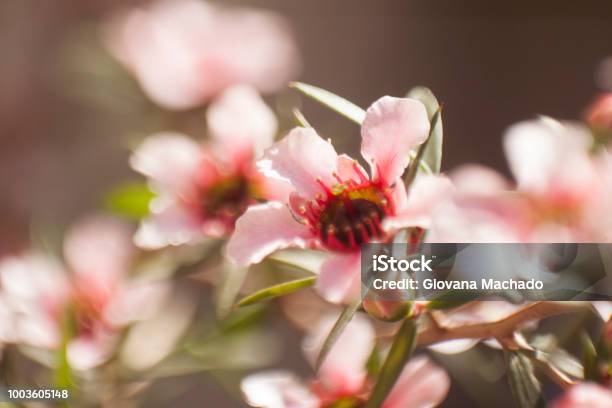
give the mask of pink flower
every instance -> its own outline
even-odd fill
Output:
[[[607,408],[612,406],[612,390],[592,383],[580,383],[582,384],[575,385],[560,398],[553,403],[552,408]]]
[[[283,19],[272,13],[243,8],[232,9],[196,0],[158,0],[151,5],[127,11],[111,20],[106,33],[106,41],[111,53],[134,74],[149,97],[161,106],[171,109],[184,109],[198,106],[228,87],[237,84],[251,85],[263,92],[276,91],[295,75],[299,64],[295,45]]]
[[[0,262],[0,288],[6,304],[15,317],[13,321],[15,331],[12,341],[46,349],[58,349],[61,345],[67,329],[70,333],[67,349],[69,362],[75,369],[89,369],[102,363],[109,358],[117,342],[120,329],[130,322],[147,318],[157,309],[167,289],[162,283],[141,282],[129,280],[127,274],[132,257],[131,234],[128,228],[114,220],[99,217],[84,220],[70,229],[65,238],[64,249],[65,266],[50,256],[37,252],[31,252],[18,257],[7,258]]]
[[[242,382],[242,390],[246,400],[251,406],[271,408],[315,408],[332,406],[338,402],[353,403],[357,406],[367,400],[372,386],[372,379],[368,378],[365,365],[375,345],[375,332],[368,320],[360,315],[356,315],[340,336],[321,367],[316,378],[307,383],[301,381],[291,373],[283,371],[273,371],[257,373],[247,377]],[[450,386],[450,381],[446,372],[425,357],[414,357],[405,367],[396,384],[383,404],[381,408],[431,407],[440,403],[446,395]],[[335,320],[332,316],[327,316],[304,341],[304,350],[308,360],[313,361]]]
[[[136,244],[145,248],[159,248],[164,246],[198,242],[208,236],[220,237],[229,233],[233,230],[235,220],[251,205],[262,199],[285,195],[286,183],[266,180],[256,171],[254,159],[263,149],[271,144],[277,128],[276,120],[272,112],[253,89],[241,86],[227,89],[207,110],[207,120],[211,141],[206,144],[200,144],[182,134],[166,132],[156,134],[146,139],[134,153],[130,160],[132,167],[149,178],[150,186],[159,196],[150,204],[151,216],[143,221],[135,237]]]
[[[582,126],[556,122],[552,118],[520,123],[511,127],[505,137],[504,144],[510,167],[516,179],[516,191],[511,190],[511,184],[491,170],[476,166],[465,167],[456,172],[452,178],[457,188],[453,203],[439,209],[435,219],[435,224],[429,236],[431,240],[446,242],[599,242],[609,240],[612,229],[612,218],[608,209],[612,204],[612,176],[610,155],[590,156],[588,150],[592,141],[589,131]]]
[[[612,93],[605,93],[598,96],[592,104],[587,109],[585,116],[586,122],[593,127],[606,130],[612,130]]]
[[[329,141],[324,140],[312,128],[296,128],[266,151],[258,166],[270,180],[287,180],[293,188],[288,200],[253,206],[237,221],[235,231],[227,247],[227,256],[239,264],[246,265],[258,262],[275,250],[288,247],[307,247],[324,249],[335,253],[322,267],[317,283],[320,292],[328,301],[339,302],[356,296],[359,288],[359,248],[362,243],[388,241],[393,231],[407,227],[429,228],[430,224],[430,213],[450,189],[450,182],[442,176],[423,176],[416,179],[408,195],[401,177],[409,162],[409,152],[427,139],[429,128],[429,122],[424,106],[416,100],[383,97],[369,108],[361,130],[362,138],[361,153],[370,166],[370,175],[354,160],[345,155],[338,155]]]

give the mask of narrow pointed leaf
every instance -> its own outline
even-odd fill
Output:
[[[512,391],[516,404],[519,408],[526,408],[545,407],[546,405],[541,392],[541,386],[534,374],[534,369],[532,364],[528,357],[518,352],[513,352],[508,354],[508,377]]]
[[[378,344],[376,344],[373,349],[370,355],[366,364],[366,370],[369,377],[374,378],[379,375],[382,363],[381,358],[381,354],[380,349]]]
[[[598,360],[597,351],[594,345],[589,336],[585,333],[583,333],[581,338],[582,342],[583,354],[584,378],[587,381],[598,381],[600,376],[598,368]]]
[[[245,297],[238,302],[238,307],[241,307],[272,299],[278,297],[289,294],[294,292],[314,285],[316,278],[317,277],[313,276],[302,279],[295,280],[283,283],[260,290],[250,295]]]
[[[307,84],[299,82],[293,82],[291,86],[311,98],[359,125],[363,123],[366,115],[366,111],[353,103],[329,91]],[[429,166],[425,160],[420,163],[420,170],[428,174],[435,172]],[[417,156],[417,152],[412,151],[411,155],[412,160]],[[300,118],[297,120],[301,122]]]
[[[295,82],[290,85],[309,97],[349,119],[360,126],[364,122],[366,111],[353,103],[329,91],[314,86],[299,82]]]
[[[441,109],[437,99],[431,90],[425,87],[414,87],[407,95],[408,97],[419,100],[425,105],[430,121],[432,121],[432,131],[422,158],[423,162],[435,173],[439,173],[441,168],[442,159],[443,137],[443,130],[442,115],[434,125],[433,122],[433,116]]]
[[[72,367],[68,358],[68,344],[74,336],[75,329],[74,326],[74,317],[71,311],[66,311],[62,317],[61,325],[62,333],[62,338],[61,345],[56,354],[56,363],[54,369],[54,379],[56,387],[73,390],[75,384]],[[62,406],[68,406],[65,402],[59,405]]]
[[[356,312],[361,304],[361,298],[359,300],[345,307],[326,338],[320,350],[315,363],[315,372],[319,369],[325,360],[329,352]]]
[[[415,320],[411,318],[406,318],[394,338],[393,343],[381,369],[380,374],[365,408],[377,408],[381,406],[389,394],[396,382],[415,348],[416,328],[416,324]]]
[[[429,136],[425,142],[420,146],[415,156],[411,162],[406,172],[405,180],[405,184],[407,188],[410,186],[416,177],[418,169],[424,166],[429,170],[425,172],[431,173],[432,172],[428,165],[424,162],[423,158],[431,140],[432,140],[433,133],[439,120],[440,120],[441,111],[439,109],[433,116],[430,121],[430,131]]]
[[[293,115],[295,119],[299,125],[306,128],[310,128],[312,127],[302,112],[298,108],[294,108],[292,111]]]

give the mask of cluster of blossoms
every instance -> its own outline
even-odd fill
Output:
[[[593,139],[587,127],[577,124],[560,122],[547,118],[537,120],[520,123],[511,127],[505,136],[504,145],[510,168],[516,179],[516,187],[492,170],[476,165],[466,166],[455,171],[452,176],[456,191],[453,198],[437,213],[430,237],[431,241],[446,242],[611,242],[612,218],[608,210],[612,202],[612,176],[611,157],[607,152],[591,153]]]
[[[369,378],[366,366],[375,344],[375,330],[367,319],[358,315],[348,325],[338,339],[325,362],[318,371],[317,377],[307,383],[301,381],[291,373],[283,371],[260,372],[245,378],[242,382],[242,390],[249,404],[256,407],[293,408],[307,408],[341,406],[357,407],[366,402],[372,387],[372,378]],[[429,407],[438,405],[444,398],[450,387],[450,379],[446,372],[426,357],[419,357],[413,359],[404,367],[396,384],[382,405],[383,408]],[[334,316],[323,316],[319,323],[305,339],[303,346],[307,359],[314,363],[320,349],[335,320]]]
[[[612,242],[612,156],[593,134],[612,128],[612,98],[603,96],[588,110],[588,126],[543,118],[513,125],[504,137],[504,146],[515,181],[509,181],[493,170],[472,164],[445,175],[419,169],[414,178],[405,175],[421,163],[418,153],[432,133],[432,121],[424,103],[414,98],[381,97],[366,110],[361,125],[361,159],[338,154],[331,142],[322,138],[313,127],[298,126],[275,142],[279,127],[275,115],[259,94],[277,90],[294,76],[299,65],[296,49],[283,20],[273,14],[245,9],[229,9],[194,0],[158,0],[150,5],[115,16],[105,30],[105,39],[111,53],[135,76],[145,93],[162,108],[177,110],[205,107],[206,138],[201,142],[174,131],[161,131],[146,138],[129,157],[132,168],[147,178],[148,186],[155,196],[136,231],[115,219],[95,217],[78,222],[65,236],[62,259],[35,250],[0,261],[0,343],[16,343],[54,351],[65,347],[68,363],[78,371],[95,368],[111,359],[129,324],[151,318],[161,309],[172,285],[166,281],[147,281],[131,275],[137,250],[158,251],[170,246],[196,245],[211,238],[223,240],[225,261],[244,270],[280,250],[291,248],[321,251],[326,257],[316,272],[315,292],[329,304],[353,305],[360,297],[360,253],[363,244],[391,242],[404,232],[432,242]],[[266,371],[247,376],[241,383],[245,399],[251,406],[276,408],[363,407],[376,390],[376,373],[367,366],[373,353],[378,353],[380,342],[370,317],[360,312],[355,314],[331,347],[313,379],[304,382],[286,371]],[[431,407],[443,401],[451,385],[448,373],[423,355],[408,360],[381,404],[382,408]],[[609,371],[598,384],[587,382],[576,385],[554,403],[557,408],[612,406]],[[323,314],[304,340],[305,357],[314,365],[336,320]],[[597,304],[607,325],[602,338],[610,340],[610,301]],[[417,304],[400,317],[415,320],[426,313],[427,304]],[[463,316],[465,325],[481,314],[485,306],[478,303]],[[486,307],[515,311],[520,308],[506,303],[499,307],[491,303]]]
[[[123,328],[135,321],[147,319],[154,315],[163,303],[169,289],[168,283],[138,280],[127,275],[135,253],[132,243],[132,233],[129,227],[112,218],[98,216],[84,219],[71,228],[66,235],[63,250],[64,264],[51,255],[38,251],[32,251],[20,256],[8,257],[0,262],[0,296],[7,318],[2,320],[2,329],[6,332],[3,340],[50,350],[58,350],[66,343],[67,358],[71,366],[79,370],[91,369],[105,362],[113,354]]]

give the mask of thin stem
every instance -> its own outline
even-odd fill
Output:
[[[420,328],[417,338],[417,347],[423,347],[445,341],[459,339],[482,339],[511,337],[513,332],[517,330],[518,327],[527,322],[567,313],[572,313],[590,309],[590,302],[574,301],[559,302],[553,301],[540,301],[531,303],[508,316],[500,320],[489,322],[467,324],[452,326],[443,323],[438,320],[434,323],[431,322],[425,326]]]

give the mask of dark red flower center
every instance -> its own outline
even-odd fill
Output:
[[[98,327],[109,328],[103,313],[104,306],[107,301],[102,297],[97,297],[82,291],[77,290],[74,294],[70,305],[70,309],[72,321],[72,328],[76,336],[92,336]]]
[[[347,251],[358,249],[361,245],[384,237],[384,232],[381,225],[382,219],[392,211],[392,202],[388,189],[379,181],[371,181],[359,170],[360,180],[342,180],[335,174],[338,183],[330,187],[319,181],[326,195],[321,194],[307,204],[298,208],[299,213],[326,247],[332,250]]]
[[[248,207],[256,202],[256,198],[259,194],[259,188],[257,182],[253,179],[244,174],[236,174],[221,177],[214,182],[207,186],[203,186],[198,192],[196,202],[192,204],[203,219],[214,219],[223,223],[232,228],[236,219],[245,212]]]

